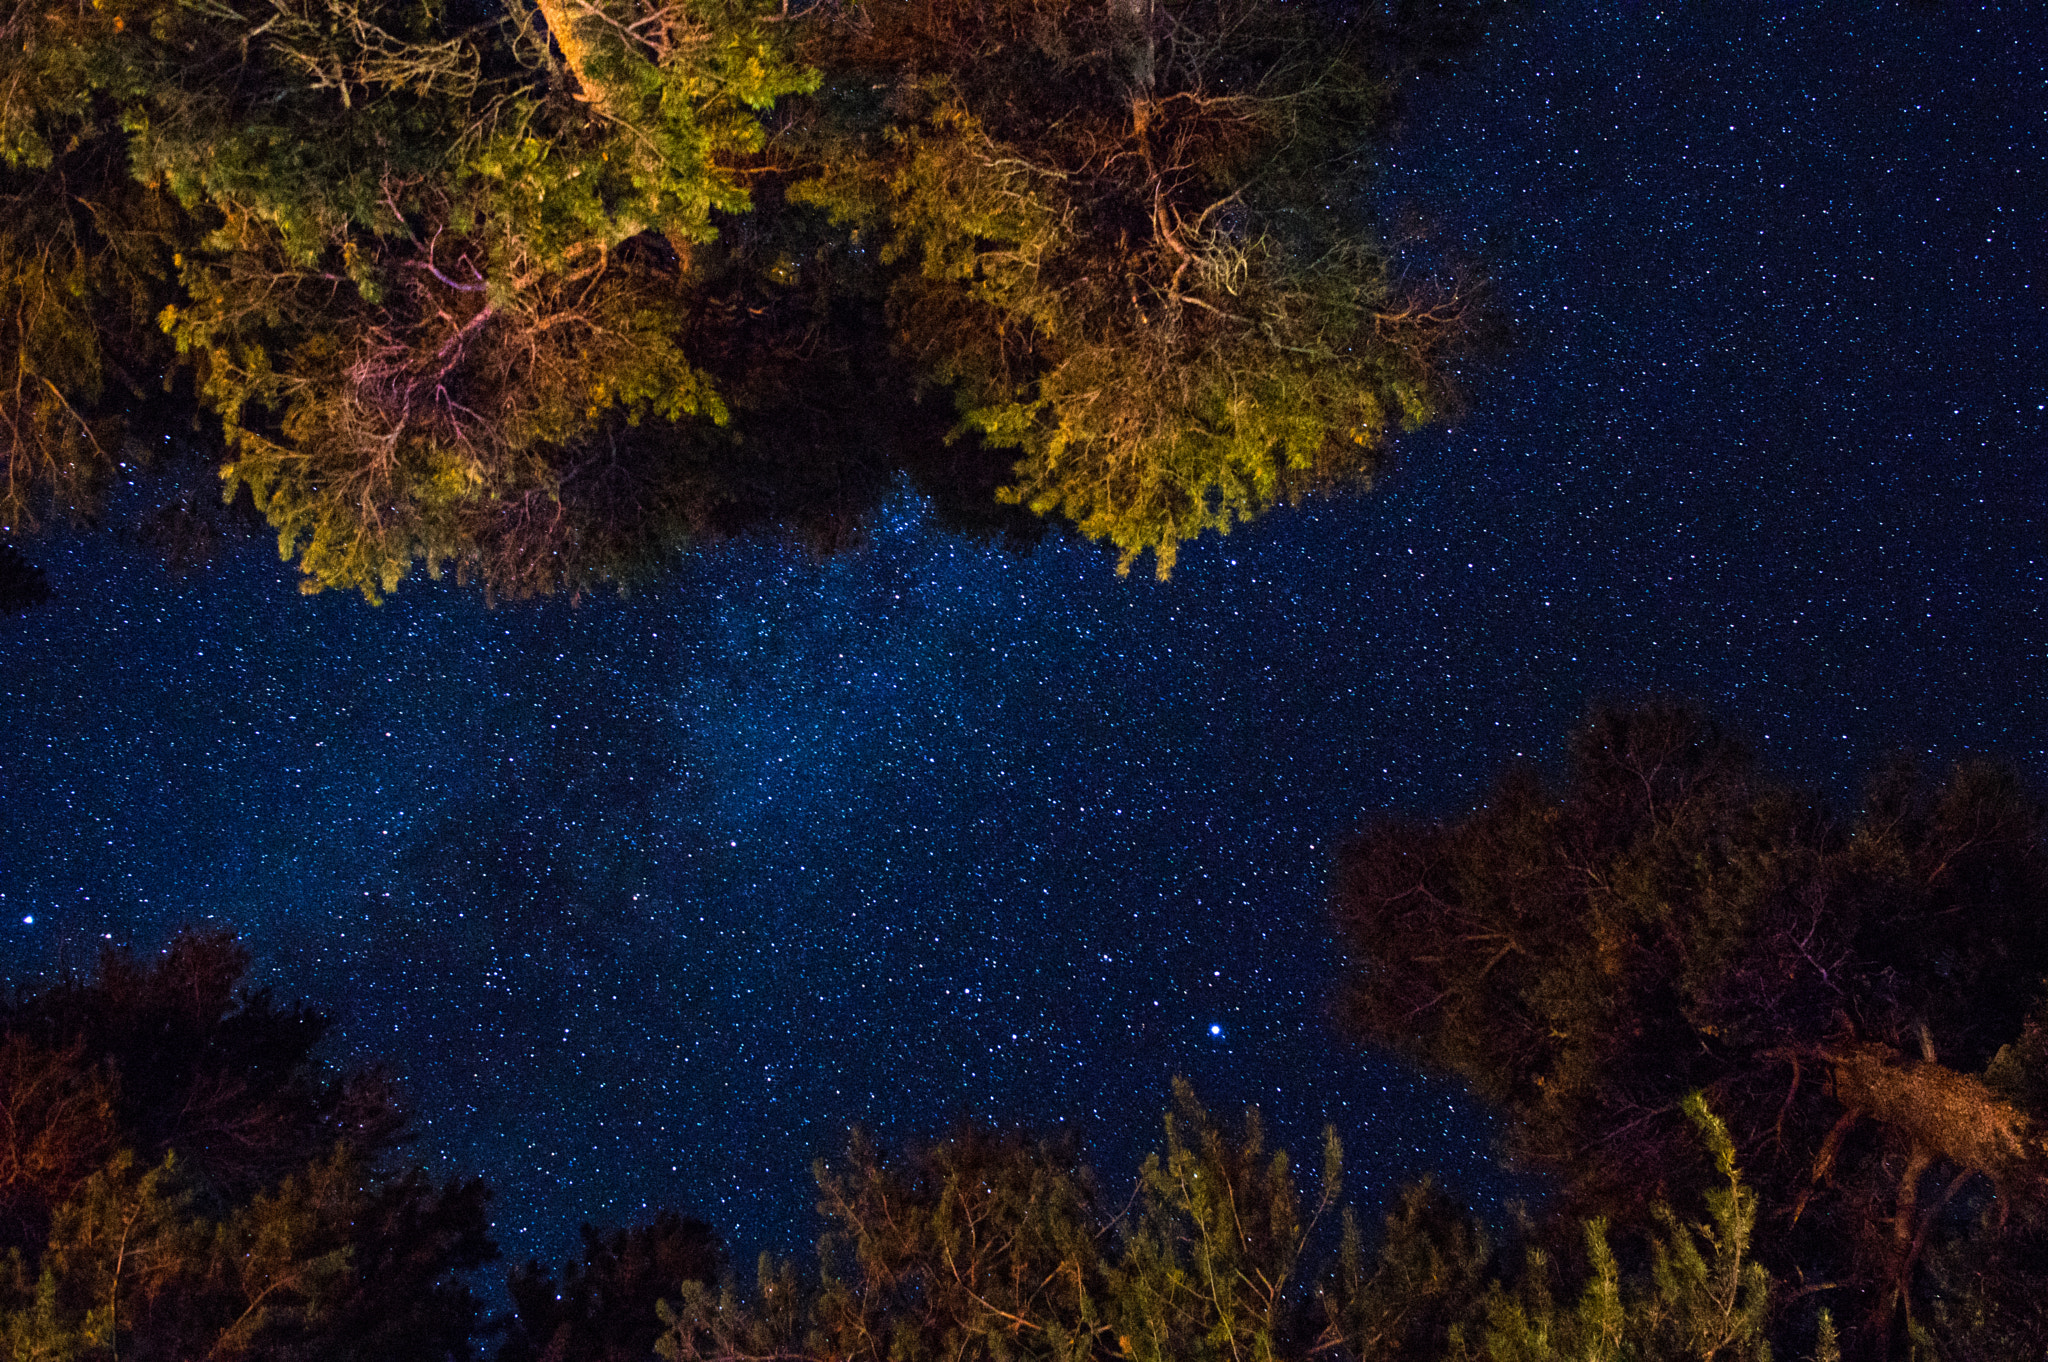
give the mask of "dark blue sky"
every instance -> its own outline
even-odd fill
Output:
[[[1189,551],[1172,583],[1118,577],[1097,549],[1054,542],[1026,560],[935,534],[901,501],[862,550],[823,564],[761,546],[693,557],[639,598],[486,610],[470,592],[412,581],[381,609],[338,595],[306,600],[262,545],[182,581],[105,535],[32,546],[59,598],[0,627],[1,977],[20,984],[107,937],[151,948],[180,920],[215,919],[245,932],[265,977],[338,1011],[338,1057],[383,1056],[414,1092],[428,1161],[489,1176],[508,1253],[559,1252],[583,1218],[626,1222],[654,1204],[682,1205],[752,1246],[795,1247],[811,1235],[808,1165],[857,1120],[890,1138],[935,1132],[960,1115],[1075,1126],[1120,1180],[1152,1137],[1174,1071],[1222,1107],[1257,1098],[1298,1151],[1326,1115],[1346,1136],[1355,1189],[1370,1199],[1424,1170],[1483,1197],[1497,1188],[1484,1116],[1449,1090],[1331,1040],[1319,1019],[1332,960],[1319,917],[1332,845],[1375,814],[1456,815],[1517,755],[1549,761],[1592,696],[1676,691],[1748,729],[1772,765],[1845,796],[1885,753],[1999,752],[2044,776],[2048,707],[2040,699],[2048,369],[2042,358],[2044,48],[2026,7],[1812,5],[1781,21],[1750,5],[1541,5],[1460,74],[1421,89],[1388,170],[1388,202],[1489,263],[1518,335],[1457,428],[1413,438],[1371,496],[1310,505]]]

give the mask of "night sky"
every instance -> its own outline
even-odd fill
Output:
[[[1605,2],[1540,6],[1458,74],[1419,87],[1387,173],[1388,212],[1487,262],[1517,334],[1456,427],[1410,438],[1372,495],[1309,505],[1189,550],[1171,583],[1115,576],[1109,554],[1067,541],[1022,558],[939,534],[901,497],[863,549],[823,563],[765,545],[695,555],[639,597],[484,609],[475,592],[413,580],[380,609],[336,593],[307,600],[262,541],[182,580],[107,532],[29,545],[58,598],[0,626],[0,981],[27,985],[109,939],[153,950],[180,921],[216,921],[244,932],[262,979],[337,1012],[336,1060],[382,1057],[411,1092],[427,1164],[489,1177],[508,1255],[558,1255],[584,1219],[622,1224],[669,1204],[711,1219],[740,1251],[801,1248],[815,1232],[808,1162],[841,1147],[849,1121],[896,1141],[976,1117],[1076,1132],[1115,1187],[1154,1138],[1174,1072],[1223,1110],[1256,1099],[1298,1154],[1325,1118],[1345,1136],[1354,1191],[1368,1203],[1426,1170],[1488,1207],[1505,1192],[1485,1112],[1452,1089],[1334,1040],[1320,1021],[1334,958],[1320,915],[1334,846],[1374,815],[1457,816],[1518,755],[1555,769],[1562,736],[1594,697],[1659,692],[1696,698],[1752,735],[1769,765],[1844,798],[1885,754],[1996,752],[2048,777],[2043,648],[2045,73],[2038,8],[1859,4],[1810,5],[1788,21],[1736,2],[1666,7]]]

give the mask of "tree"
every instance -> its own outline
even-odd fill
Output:
[[[116,1136],[111,1077],[100,1067],[86,1061],[81,1041],[59,1051],[39,1046],[24,1035],[9,1034],[0,1045],[0,1243],[24,1248],[43,1242],[54,1208],[67,1202],[114,1150]]]
[[[1650,1237],[1651,1270],[1646,1282],[1625,1284],[1603,1219],[1590,1220],[1582,1227],[1591,1273],[1573,1312],[1559,1311],[1550,1292],[1550,1265],[1540,1250],[1531,1250],[1526,1276],[1512,1293],[1497,1284],[1490,1293],[1479,1355],[1493,1362],[1605,1362],[1624,1359],[1664,1362],[1767,1362],[1772,1352],[1764,1334],[1771,1315],[1773,1280],[1750,1252],[1757,1211],[1756,1197],[1742,1182],[1730,1136],[1697,1093],[1684,1101],[1685,1116],[1697,1127],[1724,1184],[1707,1192],[1708,1221],[1689,1225],[1665,1204],[1654,1208],[1663,1231]],[[1823,1313],[1816,1359],[1832,1362],[1832,1321]]]
[[[668,1329],[658,1346],[668,1360],[849,1359],[1232,1359],[1237,1362],[1347,1358],[1357,1362],[1767,1362],[1785,1288],[1752,1253],[1760,1202],[1740,1171],[1730,1134],[1697,1093],[1683,1104],[1712,1170],[1697,1222],[1659,1203],[1655,1227],[1623,1255],[1603,1220],[1570,1224],[1585,1243],[1583,1285],[1570,1304],[1557,1304],[1561,1262],[1530,1243],[1518,1271],[1469,1218],[1425,1184],[1409,1189],[1391,1214],[1369,1271],[1355,1219],[1347,1213],[1337,1260],[1317,1273],[1301,1267],[1315,1221],[1336,1203],[1340,1157],[1331,1137],[1317,1205],[1305,1218],[1285,1154],[1265,1151],[1253,1113],[1236,1139],[1219,1132],[1182,1086],[1163,1154],[1149,1157],[1129,1198],[1101,1198],[1092,1173],[1066,1149],[972,1131],[891,1161],[858,1138],[843,1165],[817,1173],[830,1223],[815,1282],[764,1256],[753,1301],[693,1284],[659,1308]],[[1800,1355],[1840,1362],[1831,1319],[1823,1312]]]
[[[514,1271],[507,1280],[515,1311],[507,1338],[496,1354],[496,1362],[644,1362],[652,1356],[661,1327],[657,1314],[657,1302],[678,1292],[685,1283],[716,1284],[725,1266],[725,1250],[707,1224],[664,1210],[651,1222],[606,1234],[584,1225],[582,1262],[566,1264],[559,1275],[533,1261]]]
[[[1397,284],[1387,248],[1369,234],[1370,145],[1385,136],[1397,43],[1339,7],[1260,0],[1017,0],[981,5],[881,0],[824,11],[808,53],[834,77],[808,147],[817,167],[791,194],[822,206],[893,266],[888,295],[897,342],[931,380],[952,387],[966,428],[1021,455],[1003,496],[1118,547],[1121,571],[1148,550],[1165,577],[1181,543],[1312,491],[1369,481],[1390,431],[1431,420],[1452,400],[1447,362],[1474,330],[1472,293],[1454,282]]]
[[[468,1357],[479,1328],[478,1307],[462,1277],[493,1257],[480,1182],[437,1184],[389,1158],[401,1123],[387,1084],[372,1074],[321,1076],[308,1058],[327,1021],[307,1008],[279,1008],[267,993],[236,990],[249,958],[227,935],[186,932],[148,964],[109,951],[96,977],[16,998],[0,1010],[0,1225],[8,1258],[0,1273],[0,1336],[14,1358],[289,1356],[339,1359]]]
[[[129,1146],[148,1165],[175,1153],[194,1194],[214,1207],[237,1203],[344,1142],[367,1158],[389,1153],[403,1124],[388,1082],[372,1071],[327,1077],[312,1062],[313,1051],[332,1026],[328,1018],[308,1006],[282,1006],[268,990],[238,991],[250,957],[227,933],[187,931],[177,935],[157,958],[144,962],[120,952],[107,951],[91,979],[70,979],[0,1006],[0,1025],[12,1054],[42,1056],[39,1063],[11,1066],[17,1091],[66,1084],[107,1104],[110,1115],[99,1143]],[[55,1119],[62,1107],[44,1100],[28,1122],[47,1131],[72,1123]]]
[[[52,517],[85,520],[98,511],[132,422],[130,408],[151,399],[174,355],[156,322],[158,311],[172,300],[175,252],[193,239],[193,225],[169,195],[132,177],[122,140],[85,98],[91,52],[118,36],[113,11],[36,13],[19,6],[0,26],[5,38],[0,95],[0,525],[32,531]]]
[[[546,34],[515,13],[456,29],[437,6],[278,2],[14,12],[0,90],[0,147],[30,199],[69,211],[69,238],[32,224],[22,242],[71,241],[67,280],[48,246],[20,270],[20,378],[9,464],[23,506],[38,492],[82,502],[88,471],[107,466],[119,432],[91,424],[113,338],[160,322],[225,429],[227,490],[248,486],[314,585],[386,591],[414,564],[483,564],[511,591],[604,573],[602,555],[572,555],[588,518],[534,507],[610,453],[636,421],[721,420],[724,408],[680,348],[685,311],[674,287],[675,252],[712,237],[711,215],[747,206],[735,163],[762,142],[755,110],[806,84],[755,5],[702,0],[641,15],[611,39],[568,44],[590,55],[583,86],[550,74]],[[119,285],[126,306],[87,306]],[[637,252],[619,248],[650,233],[662,244]]]
[[[981,500],[992,491],[1170,567],[1178,543],[1305,492],[1366,477],[1388,430],[1429,418],[1451,396],[1446,362],[1473,328],[1469,295],[1453,284],[1398,284],[1361,197],[1397,70],[1458,25],[1367,21],[1336,7],[1254,0],[824,6],[779,13],[758,0],[541,0],[475,16],[394,0],[145,0],[117,7],[16,7],[0,27],[0,239],[0,343],[14,366],[0,399],[8,523],[92,514],[117,458],[142,456],[134,431],[217,422],[225,490],[248,489],[311,590],[346,586],[375,601],[417,566],[475,576],[504,595],[631,583],[682,544],[776,523],[825,548],[854,538],[898,470],[909,468],[959,522],[1020,531]],[[942,456],[915,389],[952,388],[970,438]]]
[[[1052,1362],[1551,1362],[1760,1362],[1779,1352],[1838,1362],[1831,1307],[1849,1299],[1851,1281],[1820,1279],[1743,1165],[1737,1135],[1696,1091],[1679,1099],[1697,1180],[1675,1164],[1636,1217],[1581,1219],[1563,1202],[1499,1240],[1425,1182],[1398,1199],[1372,1256],[1342,1195],[1342,1152],[1330,1131],[1313,1193],[1305,1197],[1287,1153],[1267,1148],[1255,1109],[1227,1131],[1178,1083],[1162,1150],[1146,1159],[1129,1191],[1107,1194],[1073,1146],[978,1130],[893,1155],[855,1135],[846,1157],[816,1170],[827,1227],[814,1276],[764,1255],[749,1297],[724,1275],[724,1250],[708,1226],[667,1211],[630,1230],[584,1230],[582,1257],[553,1272],[531,1262],[509,1275],[513,1315],[486,1328],[463,1278],[492,1258],[480,1183],[436,1184],[388,1157],[399,1129],[388,1088],[372,1075],[320,1076],[306,1060],[321,1017],[237,987],[248,959],[228,936],[186,933],[148,963],[109,951],[97,976],[10,1000],[0,1026],[0,1220],[11,1236],[0,1269],[0,1348],[21,1359],[462,1359],[488,1331],[505,1334],[497,1362],[624,1362],[656,1352],[676,1362]],[[1895,1341],[1861,1323],[1847,1331],[1851,1348],[1900,1341],[1899,1357],[2006,1358],[2038,1344],[2040,1198],[2012,1197],[2020,1232],[1981,1215],[1932,1236],[1909,1334]],[[2048,1004],[1991,1063],[1982,1082],[2018,1106],[2048,1085]],[[1929,1124],[1877,1110],[1875,1123]]]
[[[392,37],[410,62],[387,74],[374,62],[377,27],[351,51],[281,57],[353,65],[365,75],[364,119],[384,109],[408,158],[379,153],[353,202],[326,193],[302,215],[334,222],[316,244],[226,211],[238,234],[204,275],[186,278],[193,303],[170,320],[181,349],[201,355],[208,399],[222,414],[237,457],[222,467],[228,486],[247,485],[315,586],[348,585],[375,599],[420,561],[434,574],[450,561],[511,594],[605,581],[644,540],[676,533],[659,504],[675,495],[638,428],[723,424],[728,408],[683,349],[690,300],[681,279],[691,247],[714,237],[713,213],[743,211],[749,200],[732,161],[758,149],[764,135],[755,112],[811,80],[787,60],[757,4],[700,0],[626,17],[590,7],[558,41],[579,60],[577,94],[546,73],[546,36],[502,22],[467,42],[427,33]],[[436,106],[406,120],[422,93]]]
[[[718,1293],[693,1285],[662,1306],[661,1354],[673,1362],[737,1362],[741,1359],[989,1359],[1012,1362],[1028,1359],[1229,1359],[1246,1362],[1348,1355],[1362,1362],[1442,1356],[1461,1323],[1474,1323],[1495,1260],[1469,1218],[1424,1186],[1404,1198],[1369,1269],[1355,1220],[1346,1213],[1340,1259],[1322,1272],[1304,1260],[1341,1191],[1341,1151],[1330,1133],[1315,1201],[1305,1207],[1286,1153],[1266,1150],[1255,1111],[1235,1134],[1222,1131],[1179,1084],[1176,1111],[1167,1118],[1165,1150],[1148,1158],[1128,1196],[1104,1196],[1093,1173],[1070,1148],[971,1130],[891,1160],[858,1136],[841,1164],[817,1168],[827,1226],[815,1281],[764,1255],[751,1301],[728,1281]]]
[[[1183,1087],[1180,1123],[1169,1119],[1167,1153],[1148,1159],[1131,1203],[1121,1215],[1107,1212],[1090,1173],[1067,1149],[971,1131],[892,1163],[857,1136],[842,1168],[818,1167],[821,1205],[829,1220],[816,1284],[800,1284],[791,1267],[762,1258],[756,1303],[743,1304],[730,1284],[720,1297],[698,1287],[664,1309],[663,1355],[681,1362],[777,1354],[823,1359],[1030,1358],[1271,1356],[1279,1339],[1305,1319],[1295,1267],[1306,1232],[1285,1154],[1266,1157],[1254,1117],[1240,1142],[1227,1142]],[[1335,1196],[1337,1159],[1333,1136],[1322,1205]]]
[[[2040,807],[2007,769],[1965,764],[1937,788],[1900,769],[1879,777],[1860,820],[1844,827],[1813,798],[1758,777],[1748,752],[1718,725],[1679,707],[1598,710],[1574,738],[1572,783],[1555,797],[1527,770],[1510,771],[1481,810],[1455,825],[1377,824],[1343,849],[1333,908],[1355,962],[1340,1012],[1354,1032],[1463,1079],[1513,1117],[1517,1155],[1564,1177],[1575,1211],[1640,1225],[1672,1182],[1702,1175],[1681,1119],[1684,1094],[1701,1089],[1724,1118],[1769,1210],[1757,1249],[1776,1274],[1830,1290],[1848,1353],[1873,1357],[1925,1327],[1937,1290],[1922,1268],[1930,1249],[1978,1258],[2027,1252],[2048,1180],[2048,1152],[2026,1020],[2048,972],[2048,884]],[[1990,1290],[2018,1300],[2034,1271]]]
[[[0,617],[25,612],[47,602],[53,595],[43,571],[23,557],[13,544],[0,541]]]

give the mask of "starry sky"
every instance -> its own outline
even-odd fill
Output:
[[[1171,583],[1115,576],[1103,551],[1054,540],[1026,558],[938,533],[900,496],[862,549],[822,563],[763,544],[692,556],[640,596],[486,610],[474,593],[418,580],[379,609],[337,594],[305,599],[262,542],[180,579],[106,532],[29,545],[58,598],[0,625],[0,982],[29,986],[108,939],[153,949],[180,921],[218,921],[245,933],[261,978],[337,1013],[336,1060],[383,1058],[412,1094],[424,1162],[489,1178],[508,1256],[561,1254],[582,1220],[625,1224],[664,1204],[710,1219],[740,1251],[799,1249],[815,1232],[808,1165],[856,1122],[893,1141],[975,1119],[1073,1131],[1115,1186],[1151,1145],[1176,1072],[1221,1110],[1254,1100],[1298,1153],[1328,1119],[1346,1139],[1353,1192],[1367,1204],[1426,1171],[1487,1207],[1520,1186],[1499,1170],[1489,1115],[1454,1089],[1336,1040],[1320,1020],[1336,958],[1321,917],[1334,846],[1375,815],[1457,816],[1517,756],[1556,770],[1561,737],[1594,697],[1675,692],[1739,724],[1776,768],[1846,799],[1886,754],[1998,753],[2048,777],[2041,671],[2048,364],[2044,364],[2044,49],[2025,5],[1672,5],[1538,4],[1458,73],[1419,85],[1386,170],[1387,215],[1487,264],[1516,333],[1454,427],[1410,437],[1374,493],[1308,505],[1190,549]]]

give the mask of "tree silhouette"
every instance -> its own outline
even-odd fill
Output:
[[[1598,710],[1574,737],[1571,783],[1554,796],[1526,769],[1505,775],[1483,808],[1456,824],[1378,823],[1342,851],[1333,911],[1355,961],[1340,1013],[1355,1032],[1464,1079],[1514,1117],[1516,1154],[1565,1178],[1575,1210],[1640,1224],[1647,1204],[1701,1174],[1681,1116],[1682,1098],[1699,1089],[1724,1117],[1769,1209],[1758,1248],[1780,1275],[1829,1285],[1851,1355],[1883,1356],[1895,1331],[1921,1329],[1940,1290],[1920,1269],[1930,1244],[2035,1244],[2048,1187],[2048,1109],[2039,1105],[2037,1030],[2028,1018],[2048,972],[2048,877],[2041,809],[2008,769],[1965,764],[1937,787],[1898,769],[1880,776],[1860,820],[1844,826],[1810,797],[1759,777],[1745,748],[1713,722],[1681,707],[1658,705]],[[2000,1309],[2034,1320],[2039,1307],[2009,1280]]]
[[[48,601],[53,595],[43,571],[23,557],[13,544],[0,541],[0,617],[25,612]]]
[[[306,1007],[279,1007],[267,992],[239,990],[249,957],[227,934],[186,932],[146,963],[109,950],[95,976],[12,999],[0,1012],[0,1224],[12,1269],[0,1275],[0,1333],[16,1357],[153,1357],[466,1358],[479,1331],[478,1306],[461,1276],[495,1256],[486,1231],[486,1192],[479,1182],[439,1185],[390,1159],[402,1122],[388,1084],[374,1074],[323,1075],[310,1056],[328,1021]]]
[[[653,1356],[660,1325],[657,1302],[676,1297],[685,1283],[715,1284],[725,1267],[725,1253],[715,1234],[705,1223],[663,1210],[651,1222],[607,1234],[586,1225],[582,1230],[583,1261],[567,1263],[559,1275],[532,1261],[510,1274],[508,1285],[515,1307],[509,1334],[496,1355],[498,1362],[643,1362]]]

